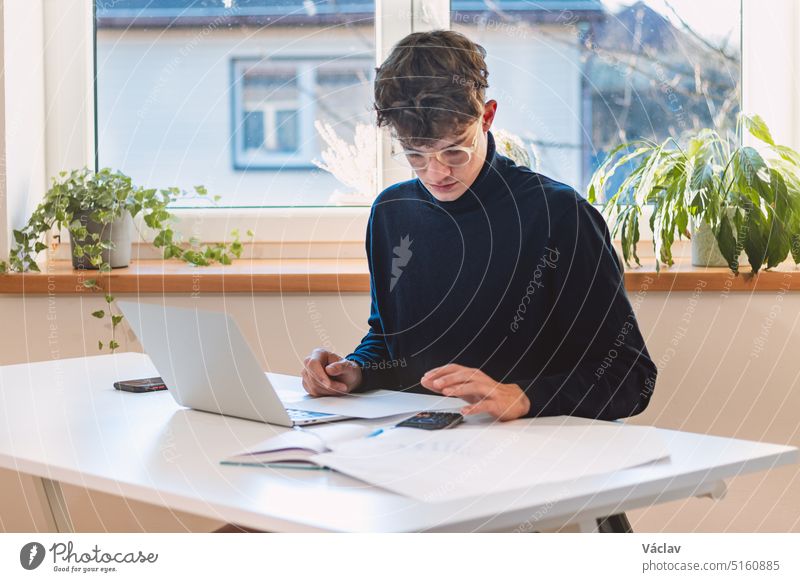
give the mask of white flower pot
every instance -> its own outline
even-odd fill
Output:
[[[707,222],[703,221],[692,228],[691,250],[692,252],[692,265],[700,267],[728,267],[728,263],[722,254],[712,229]],[[728,215],[735,238],[737,236],[736,229],[732,222],[735,210],[729,208]],[[739,263],[742,263],[744,253],[740,251],[739,259]]]
[[[74,216],[86,226],[89,237],[81,241],[77,241],[81,245],[91,243],[91,234],[96,233],[100,235],[100,239],[114,243],[114,248],[103,250],[101,254],[103,261],[108,263],[113,268],[127,267],[130,263],[132,243],[133,222],[130,213],[126,212],[122,217],[106,225],[101,224],[91,221],[88,217],[88,213]],[[73,268],[78,269],[98,269],[97,266],[92,265],[87,255],[75,256],[74,252],[76,240],[72,240],[71,245]]]

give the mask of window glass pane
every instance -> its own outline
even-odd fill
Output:
[[[353,110],[353,103],[369,104],[372,98],[373,62],[364,62],[351,64],[333,63],[324,64],[316,70],[315,99],[319,105],[318,112],[318,119],[337,126],[341,128],[341,135],[349,140],[353,138],[355,125],[348,120],[343,113]],[[369,116],[362,116],[360,122],[373,122]]]
[[[273,151],[288,152],[297,152],[299,143],[298,126],[299,117],[297,109],[292,109],[288,110],[282,109],[275,112],[275,129],[269,133],[275,137],[269,143],[267,148]]]
[[[258,149],[264,147],[264,115],[263,111],[246,111],[244,117],[243,123],[244,129],[244,149],[248,150],[253,149]]]
[[[374,0],[305,2],[301,0],[96,0],[97,37],[98,157],[100,166],[116,168],[130,175],[137,184],[154,187],[206,185],[210,194],[222,196],[217,206],[284,206],[291,205],[369,204],[374,196],[374,178],[367,180],[347,168],[375,167],[375,143],[374,118],[371,107],[374,66]],[[358,160],[344,157],[344,168],[335,163],[338,177],[320,167],[334,133],[351,145],[360,126]],[[211,201],[199,198],[182,201],[181,206],[215,206]]]
[[[260,166],[269,168],[275,164],[275,157],[268,154],[280,154],[297,153],[299,149],[300,98],[296,68],[292,67],[280,69],[276,67],[266,67],[257,62],[256,66],[243,66],[244,73],[241,78],[241,99],[232,105],[239,106],[245,110],[245,125],[235,129],[235,133],[244,132],[245,150],[255,150],[255,152],[240,155],[238,150],[234,151],[239,165],[249,164],[250,170],[261,160]],[[256,143],[251,140],[251,126],[247,125],[249,119],[248,115],[254,112],[260,113],[260,126],[255,127],[261,139]]]
[[[733,127],[740,105],[740,45],[741,13],[739,0],[553,0],[536,2],[452,0],[451,27],[466,34],[487,49],[490,75],[488,97],[499,101],[495,127],[518,135],[534,153],[536,170],[576,187],[583,195],[590,176],[609,151],[621,142],[639,138],[661,140],[706,126],[725,131]]]

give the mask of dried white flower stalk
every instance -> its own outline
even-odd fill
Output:
[[[374,200],[377,194],[377,184],[376,131],[373,125],[362,123],[355,124],[354,143],[350,144],[340,138],[333,127],[327,122],[315,120],[315,128],[328,146],[321,154],[323,160],[313,159],[313,163],[322,169],[331,173],[337,180],[351,190],[343,193],[337,189],[330,197],[329,202],[336,204],[349,204],[368,203]]]
[[[498,153],[511,159],[518,165],[534,169],[537,161],[537,157],[524,143],[520,137],[512,133],[502,129],[494,129],[492,132],[495,139],[496,149]]]

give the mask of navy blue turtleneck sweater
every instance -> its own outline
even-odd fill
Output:
[[[622,266],[611,244],[605,221],[597,210],[571,188],[521,166],[496,152],[493,135],[489,132],[487,157],[477,179],[463,195],[451,202],[438,201],[417,178],[383,190],[373,205],[365,238],[371,278],[371,308],[368,331],[357,348],[346,356],[362,366],[365,389],[380,388],[432,393],[418,383],[425,371],[451,362],[479,369],[501,383],[518,383],[532,402],[528,416],[572,415],[606,420],[631,416],[644,410],[654,389],[656,373],[623,286]]]

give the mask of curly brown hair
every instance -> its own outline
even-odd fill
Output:
[[[461,133],[484,113],[485,90],[488,86],[488,70],[485,62],[486,50],[461,33],[445,30],[409,34],[399,42],[381,66],[377,68],[374,86],[374,107],[377,113],[378,126],[390,126],[400,138],[412,144],[421,144]]]

